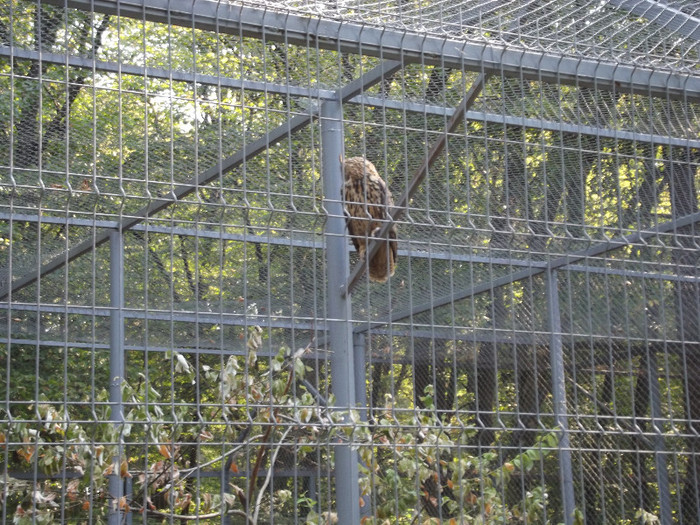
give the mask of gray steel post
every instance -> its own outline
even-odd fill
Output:
[[[365,356],[365,351],[366,339],[364,334],[360,333],[355,333],[353,337],[354,347],[354,376],[356,401],[361,421],[367,421],[366,367]]]
[[[327,219],[325,230],[329,322],[329,338],[332,352],[331,357],[332,391],[341,410],[353,410],[356,405],[356,398],[350,296],[342,293],[349,274],[349,254],[347,248],[348,240],[341,196],[342,178],[340,160],[343,150],[342,107],[340,100],[324,102],[321,108],[321,128],[322,170],[325,196],[324,203]],[[339,525],[357,525],[360,521],[358,452],[352,450],[350,444],[340,442],[335,445],[335,467],[336,509]]]
[[[123,236],[120,231],[112,231],[109,236],[110,248],[110,305],[111,309],[110,358],[110,381],[109,388],[111,412],[111,419],[114,425],[120,430],[124,419],[121,388],[124,377],[124,326],[123,319],[124,293]],[[114,460],[114,471],[109,478],[110,511],[108,517],[108,525],[121,525],[123,521],[123,515],[119,508],[121,498],[125,496],[123,480],[120,474],[121,456],[122,458],[121,431],[118,435],[119,442],[118,451]]]
[[[654,452],[657,475],[657,479],[659,494],[659,501],[660,517],[661,523],[672,523],[672,517],[671,498],[669,484],[669,476],[667,467],[663,422],[663,411],[661,405],[657,356],[655,351],[649,351],[648,372],[651,412],[654,435]]]
[[[356,399],[360,420],[366,423],[368,419],[367,388],[367,376],[365,355],[366,351],[366,336],[362,333],[354,333],[354,374]],[[369,496],[363,496],[364,502],[360,511],[363,517],[371,515],[371,502]]]
[[[560,478],[564,517],[565,525],[572,525],[575,506],[571,453],[571,448],[568,423],[568,413],[566,399],[566,384],[563,354],[562,336],[557,271],[549,268],[546,273],[546,279],[548,315],[550,338],[550,352],[553,400],[553,409],[559,437],[559,454]]]

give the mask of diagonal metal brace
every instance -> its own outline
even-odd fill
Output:
[[[408,309],[395,312],[385,318],[357,328],[355,333],[361,333],[371,329],[412,317],[448,304],[469,298],[521,280],[531,278],[546,272],[568,267],[579,262],[631,245],[642,243],[660,234],[666,234],[674,231],[681,227],[693,225],[700,223],[700,211],[669,221],[660,223],[655,226],[593,244],[587,249],[557,257],[545,264],[527,267],[488,281],[480,283],[448,295],[443,296]]]
[[[128,230],[166,208],[176,203],[181,199],[225,173],[229,172],[306,126],[319,117],[320,109],[314,106],[309,113],[291,118],[262,137],[246,145],[234,154],[226,158],[185,183],[174,188],[169,194],[156,198],[129,217],[119,221],[117,229],[122,232]],[[84,240],[68,250],[56,256],[47,262],[36,267],[0,289],[0,301],[13,293],[35,282],[44,276],[62,267],[78,257],[90,251],[109,240],[112,229],[101,229],[95,236]],[[362,93],[368,88],[382,81],[382,79],[402,68],[401,61],[384,61],[360,77],[342,87],[337,93],[337,97],[341,102],[345,102]]]
[[[377,235],[368,239],[368,245],[365,258],[359,261],[353,269],[343,292],[347,294],[351,293],[365,271],[369,260],[376,254],[380,247],[380,243],[387,242],[389,230],[396,221],[403,217],[411,199],[427,175],[431,166],[444,149],[446,145],[449,133],[453,132],[465,119],[465,114],[482,91],[485,84],[490,76],[488,73],[481,73],[473,83],[447,123],[446,130],[432,146],[419,167],[413,174],[407,189],[397,202],[395,206],[388,210],[389,220],[383,224]]]

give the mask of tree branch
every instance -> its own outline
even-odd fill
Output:
[[[280,439],[280,441],[272,455],[270,462],[270,468],[268,469],[266,477],[258,493],[258,496],[256,500],[253,517],[253,524],[257,524],[259,512],[261,507],[262,501],[266,488],[269,484],[272,474],[274,465],[278,454],[281,448],[282,443],[293,427],[287,427]]]
[[[230,514],[240,516],[246,519],[246,521],[252,523],[250,517],[245,512],[235,509],[231,509],[224,513],[220,512],[196,515],[180,515],[172,513],[167,513],[159,511],[146,509],[146,513],[150,516],[153,516],[171,519],[186,520],[199,520],[210,519],[222,516],[222,515]]]

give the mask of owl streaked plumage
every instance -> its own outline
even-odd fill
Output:
[[[371,162],[361,157],[353,157],[342,161],[344,177],[344,183],[342,191],[347,221],[347,228],[360,259],[364,259],[369,238],[377,236],[383,223],[388,219],[388,209],[394,205],[391,193]],[[368,267],[370,280],[378,282],[384,282],[394,274],[397,256],[397,231],[395,223],[389,230],[388,239],[380,240],[380,247],[372,259],[368,261]]]

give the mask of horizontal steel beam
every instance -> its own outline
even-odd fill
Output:
[[[674,71],[648,68],[634,64],[625,64],[516,47],[512,45],[451,39],[422,33],[300,15],[274,10],[210,0],[78,0],[41,0],[46,3],[102,13],[120,15],[148,21],[170,24],[289,44],[379,57],[383,59],[467,69],[490,74],[501,74],[534,80],[603,89],[618,92],[628,92],[695,101],[700,101],[700,77]]]
[[[335,91],[327,89],[307,88],[285,84],[247,80],[151,67],[96,60],[78,56],[36,51],[0,45],[0,55],[16,59],[36,61],[106,72],[172,81],[215,86],[311,99],[312,101],[334,99]],[[689,137],[663,135],[622,130],[611,128],[574,124],[560,121],[468,110],[465,117],[469,121],[485,122],[507,126],[516,126],[563,133],[571,133],[612,139],[681,147],[700,148],[700,141],[692,131]],[[455,112],[454,108],[409,101],[358,95],[348,100],[347,103],[363,105],[404,112],[441,116],[448,118]]]
[[[0,57],[6,57],[18,60],[35,61],[62,66],[92,70],[99,72],[135,76],[150,79],[156,79],[174,82],[196,83],[204,85],[261,92],[267,92],[314,99],[328,99],[336,95],[333,90],[301,87],[288,84],[279,84],[268,82],[238,79],[222,75],[212,75],[148,66],[143,66],[99,60],[76,55],[30,50],[22,48],[0,45]],[[44,82],[62,83],[66,80],[43,79]]]
[[[249,233],[238,234],[221,231],[192,228],[163,226],[147,223],[134,225],[130,230],[134,232],[204,238],[218,240],[261,244],[321,250],[325,249],[325,242],[315,241],[293,237],[274,237]],[[479,255],[472,253],[459,253],[452,251],[429,251],[417,250],[409,248],[398,250],[398,256],[420,259],[442,260],[463,263],[497,266],[546,269],[548,263],[542,260],[518,259],[497,256]],[[700,282],[700,278],[689,275],[680,275],[664,273],[656,271],[652,272],[575,264],[570,264],[563,268],[568,271],[584,273],[622,276],[634,278],[696,283]],[[43,216],[0,212],[0,221],[11,221],[31,223],[42,223],[80,227],[118,230],[120,226],[120,222],[66,217]],[[667,263],[668,270],[675,270],[675,264]],[[348,250],[354,251],[353,247],[348,243]],[[658,268],[658,262],[653,264]]]
[[[661,354],[676,355],[691,351],[695,352],[700,351],[700,343],[671,339],[658,339],[630,338],[624,335],[564,333],[563,347],[581,350],[608,350],[612,353],[619,352],[624,357],[628,356],[630,342],[642,353],[653,351]],[[515,346],[520,345],[530,346],[540,344],[540,339],[522,334],[508,336],[484,330],[482,334],[459,332],[451,335],[448,330],[416,330],[412,328],[393,330],[379,328],[371,330],[373,335],[382,335],[417,339],[459,341],[475,344],[484,343]],[[150,345],[127,345],[124,350],[135,352],[155,352],[162,353],[174,351],[185,354],[230,355],[248,355],[248,350],[241,345],[222,348],[164,346]],[[63,340],[38,339],[14,337],[0,337],[0,344],[81,349],[92,351],[109,351],[109,345],[104,343]],[[412,356],[390,356],[376,355],[369,360],[370,363],[387,362],[399,363],[412,362]],[[329,357],[328,352],[321,350],[303,354],[301,358],[311,360],[325,360]],[[261,357],[275,357],[279,351],[261,347],[256,353]],[[325,346],[320,341],[317,348]],[[601,364],[610,363],[606,358]],[[543,339],[548,334],[542,333]]]
[[[17,479],[35,481],[48,480],[80,479],[91,475],[81,471],[66,470],[55,473],[46,473],[39,471],[8,471],[7,476]],[[297,466],[292,469],[274,468],[274,478],[310,478],[321,479],[334,476],[335,472],[331,469],[301,468]],[[221,479],[222,474],[221,470],[199,470],[196,474],[187,476],[194,479],[211,478]],[[235,476],[231,478],[246,478],[250,476],[249,470],[237,471]],[[219,442],[211,440],[207,442],[207,446],[213,447],[231,444],[227,442]],[[83,421],[71,418],[70,423],[75,424],[95,424],[94,420]],[[264,479],[269,471],[266,467],[257,470],[256,475]],[[173,422],[164,419],[162,423],[169,424]],[[202,423],[198,421],[190,423],[198,426]],[[84,406],[85,402],[73,402]],[[153,424],[157,421],[149,420],[149,424]],[[34,420],[27,421],[35,424]],[[70,400],[66,405],[71,405]],[[180,422],[184,425],[188,422]],[[7,443],[11,446],[15,443]]]
[[[546,271],[563,268],[591,257],[595,257],[611,251],[647,240],[661,233],[669,233],[679,228],[700,222],[700,211],[674,220],[659,224],[655,228],[642,230],[629,235],[594,244],[588,249],[557,257],[550,261],[543,267],[537,267],[525,268],[497,278],[477,284],[470,288],[437,298],[411,308],[394,312],[385,319],[371,322],[363,326],[358,332],[362,332],[406,319],[410,319],[414,316],[473,296],[481,294],[511,283],[536,276]]]
[[[575,124],[562,121],[555,121],[546,119],[485,112],[474,110],[467,110],[464,118],[469,121],[484,122],[498,125],[539,129],[560,133],[568,133],[634,142],[683,147],[700,148],[700,141],[697,137],[697,133],[688,130],[688,137],[662,135],[651,133],[646,133],[603,127]],[[448,118],[452,116],[456,109],[418,102],[402,101],[369,96],[353,98],[350,102],[378,108],[429,115],[442,116]]]
[[[124,350],[131,352],[149,352],[164,353],[173,351],[184,354],[219,355],[230,355],[247,356],[250,352],[245,343],[227,343],[225,347],[218,348],[206,347],[191,347],[124,344]],[[109,351],[109,344],[104,343],[63,340],[50,340],[13,337],[0,337],[0,344],[4,344],[58,348],[82,349],[92,351]],[[255,351],[258,357],[276,357],[279,352],[278,348],[271,348],[264,345]],[[316,352],[306,352],[300,358],[307,360],[327,360],[328,352],[320,350]],[[287,344],[292,344],[290,339]]]
[[[275,317],[258,314],[188,310],[174,311],[137,308],[122,308],[124,319],[134,319],[154,321],[181,322],[229,326],[260,326],[264,328],[278,328],[311,331],[324,331],[326,327],[323,321],[315,318],[303,317]],[[51,313],[59,315],[79,315],[96,318],[109,317],[114,308],[107,306],[86,306],[47,304],[13,303],[1,302],[0,311]]]

